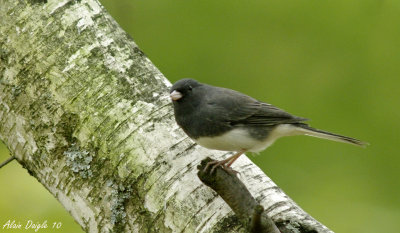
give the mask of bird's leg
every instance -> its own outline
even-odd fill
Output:
[[[233,155],[229,161],[226,165],[226,167],[230,167],[243,153],[245,153],[246,150],[242,150],[240,151],[234,155]]]
[[[207,171],[210,166],[212,166],[211,172],[212,174],[216,167],[221,166],[226,170],[229,168],[230,170],[228,171],[232,171],[232,169],[230,167],[233,163],[235,161],[244,153],[245,153],[246,150],[242,149],[244,150],[241,150],[235,154],[231,156],[226,159],[219,161],[212,161],[208,163],[204,169],[204,171]]]

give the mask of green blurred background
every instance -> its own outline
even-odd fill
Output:
[[[370,233],[377,232],[397,232],[400,218],[400,158],[398,150],[400,127],[400,100],[400,2],[396,0],[344,0],[328,1],[306,0],[271,1],[267,0],[239,1],[235,0],[203,1],[118,0],[102,0],[104,6],[131,36],[145,53],[171,82],[189,76],[200,81],[237,90],[280,107],[296,115],[312,119],[309,123],[315,127],[359,138],[372,144],[365,149],[308,137],[294,137],[281,139],[273,146],[256,157],[248,156],[260,167],[295,201],[315,218],[336,232]],[[0,170],[0,229],[9,219],[24,222],[29,219],[35,222],[62,222],[63,226],[58,232],[81,232],[80,228],[56,200],[16,162]],[[9,156],[5,146],[0,146],[0,162]]]

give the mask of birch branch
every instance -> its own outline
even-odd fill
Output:
[[[256,200],[251,194],[245,185],[240,180],[235,172],[228,172],[221,167],[217,167],[214,172],[212,172],[205,170],[207,163],[214,160],[207,158],[200,162],[202,163],[198,167],[198,176],[201,181],[212,189],[229,205],[245,228],[250,232],[265,233],[280,233],[278,232],[289,233],[326,232],[326,228],[319,224],[304,224],[305,222],[295,219],[282,221],[279,220],[275,222],[268,216],[268,213]]]
[[[174,122],[172,109],[168,97],[169,82],[140,50],[131,38],[125,33],[96,0],[65,0],[31,1],[0,0],[0,138],[23,167],[54,195],[86,232],[242,232],[246,230],[229,207],[221,198],[200,182],[196,176],[196,166],[207,156],[217,159],[225,158],[228,154],[208,150],[198,147],[184,135]],[[307,214],[288,197],[256,166],[244,157],[235,162],[236,169],[242,171],[242,181],[274,222],[289,223],[299,223],[308,229],[318,226],[319,232],[332,232]]]

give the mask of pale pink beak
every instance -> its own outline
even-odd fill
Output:
[[[170,98],[174,101],[176,101],[180,99],[181,97],[182,99],[182,94],[178,91],[174,90],[171,94],[170,92]]]

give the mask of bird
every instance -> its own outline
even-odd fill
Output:
[[[237,152],[226,159],[219,161],[214,160],[207,164],[206,169],[211,166],[211,173],[218,166],[232,170],[231,166],[244,152],[259,152],[264,150],[271,145],[278,139],[286,136],[305,135],[364,147],[369,144],[354,138],[345,136],[314,128],[305,123],[308,119],[296,116],[270,104],[255,99],[240,92],[231,89],[204,84],[189,78],[185,78],[174,83],[170,89],[170,99],[172,100],[175,118],[177,123],[190,138],[198,144],[206,148],[216,150]]]

